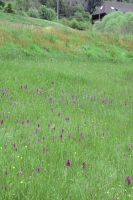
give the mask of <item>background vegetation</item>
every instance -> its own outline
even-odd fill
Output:
[[[105,16],[102,21],[98,21],[94,24],[93,29],[94,27],[94,30],[103,32],[114,33],[116,32],[120,34],[125,34],[132,35],[133,33],[133,13],[131,12],[129,12],[125,13],[125,14],[119,11],[119,12],[110,13],[110,14]]]
[[[59,16],[58,14],[59,22],[64,25],[77,29],[81,30],[85,30],[88,29],[91,23],[91,15],[94,10],[99,6],[101,5],[102,1],[100,0],[80,0],[76,1],[72,0],[58,0],[60,1],[54,0],[27,0],[14,0],[10,1],[6,0],[0,0],[0,9],[7,13],[11,13],[18,14],[24,16],[29,16],[35,18],[40,18],[52,21],[56,21],[57,19],[57,2],[59,2],[58,9],[59,7]],[[113,31],[117,25],[117,21],[119,20],[114,19],[113,21],[109,22],[105,28],[105,23],[102,27],[98,24],[96,25],[97,29],[97,30],[101,30],[105,29],[105,32],[106,31]],[[128,21],[132,21],[131,16],[128,18],[128,16],[126,17],[121,22],[121,27],[118,29],[124,29],[124,33],[126,30],[125,23],[127,23],[127,18],[128,20]],[[112,25],[112,30],[110,30]],[[130,22],[129,26],[132,23]],[[130,1],[132,4],[132,0]]]

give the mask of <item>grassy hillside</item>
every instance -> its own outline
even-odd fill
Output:
[[[111,35],[96,33],[91,30],[87,32],[82,32],[61,26],[61,25],[43,21],[34,21],[34,25],[28,25],[27,22],[33,19],[20,17],[26,22],[22,23],[17,21],[13,22],[10,14],[7,20],[1,17],[0,24],[0,156],[0,200],[34,200],[38,199],[43,200],[85,200],[92,199],[99,200],[122,199],[127,200],[133,198],[133,174],[132,169],[133,147],[133,124],[132,120],[133,112],[133,90],[132,39],[127,38],[123,38],[118,35]]]
[[[117,60],[121,61],[128,60],[133,60],[133,38],[119,36],[118,34],[109,34],[111,35],[105,33],[101,34],[97,32],[93,32],[91,28],[88,32],[83,32],[75,30],[68,28],[56,23],[45,21],[47,20],[36,19],[18,16],[11,14],[6,14],[0,11],[0,48],[2,57],[12,55],[10,56],[15,57],[19,50],[19,57],[23,54],[28,56],[29,55],[42,55],[46,53],[46,51],[54,51],[58,50],[65,53],[70,53],[78,55],[85,55],[88,57],[92,58],[107,59],[115,61]]]

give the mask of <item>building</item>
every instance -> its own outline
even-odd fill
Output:
[[[108,14],[112,12],[120,11],[124,13],[129,12],[133,12],[133,4],[131,3],[120,2],[118,1],[116,2],[112,1],[105,1],[94,13],[93,11],[92,18],[92,22],[94,25],[95,21],[100,20],[102,20],[103,17]]]

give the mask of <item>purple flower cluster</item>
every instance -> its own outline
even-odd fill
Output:
[[[67,160],[66,162],[66,166],[70,166],[70,160]]]
[[[131,179],[130,176],[126,176],[125,180],[129,185],[131,183]]]

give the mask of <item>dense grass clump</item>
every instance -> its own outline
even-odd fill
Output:
[[[22,25],[21,23],[14,23],[4,20],[0,20],[0,50],[0,148],[0,166],[1,170],[0,177],[0,199],[20,200],[25,199],[45,199],[49,200],[54,199],[59,200],[69,199],[83,200],[94,199],[98,200],[105,199],[131,199],[133,196],[133,186],[132,182],[133,178],[132,167],[133,147],[133,125],[132,121],[133,109],[133,73],[132,58],[125,55],[132,55],[132,50],[130,45],[126,47],[127,43],[132,40],[119,37],[116,39],[114,35],[105,35],[103,43],[103,35],[95,34],[92,32],[82,32],[50,25],[43,28],[35,26]],[[113,44],[109,43],[113,40]]]

